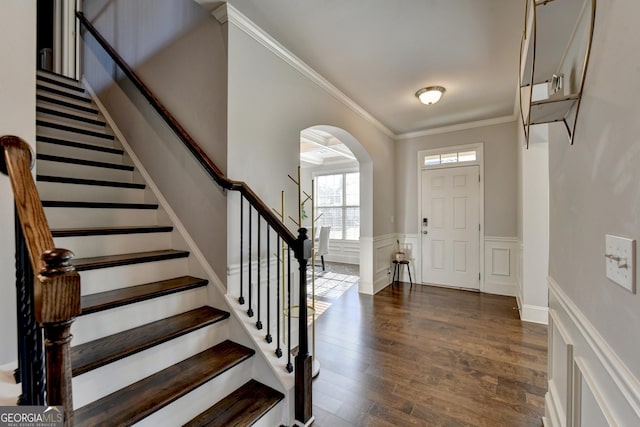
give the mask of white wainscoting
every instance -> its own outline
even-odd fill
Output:
[[[519,310],[521,311],[522,309],[524,299],[523,280],[523,274],[522,276],[523,268],[523,258],[524,246],[522,241],[518,240],[517,252],[516,257],[516,297]]]
[[[548,350],[549,364],[549,386],[545,401],[545,427],[591,427],[614,426],[640,426],[640,382],[612,350],[595,328],[555,281],[549,277],[549,346]]]
[[[484,241],[484,278],[481,289],[484,292],[495,294],[510,296],[517,296],[518,280],[517,268],[518,258],[517,254],[518,248],[518,239],[514,237],[501,237],[485,236]]]
[[[397,234],[389,234],[375,237],[373,243],[373,294],[377,293],[391,283],[391,259],[392,255],[397,249]]]
[[[324,256],[325,261],[352,264],[360,264],[360,240],[347,240],[329,239],[329,250],[328,254]],[[316,261],[320,263],[320,260]]]
[[[420,257],[420,251],[418,247],[419,243],[419,238],[418,234],[397,234],[394,248],[392,254],[397,251],[398,242],[401,251],[405,252],[407,258],[410,262],[409,267],[411,271],[411,278],[414,284],[417,283],[421,283]],[[407,272],[407,268],[403,267],[399,269],[400,271],[400,281],[409,283],[409,276]],[[393,279],[393,269],[394,265],[390,263],[391,273],[389,280]],[[391,263],[391,256],[389,260]]]

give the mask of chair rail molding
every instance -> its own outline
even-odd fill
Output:
[[[549,390],[545,399],[547,425],[555,427],[569,425],[608,425],[631,426],[640,425],[640,382],[618,356],[586,317],[552,277],[548,277],[549,289]]]

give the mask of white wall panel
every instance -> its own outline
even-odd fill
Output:
[[[489,293],[512,296],[517,296],[517,260],[518,242],[516,237],[499,237],[485,236],[484,243],[484,258],[485,262],[484,271],[483,291]]]
[[[609,344],[584,314],[567,295],[553,278],[549,278],[550,325],[549,348],[549,390],[546,397],[546,425],[553,427],[567,426],[571,427],[640,426],[640,381],[612,349]],[[623,327],[621,333],[626,333]]]

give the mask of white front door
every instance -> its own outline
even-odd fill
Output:
[[[464,288],[479,289],[479,251],[480,229],[479,200],[479,166],[470,166],[423,170],[421,174],[422,186],[421,226],[422,282]]]

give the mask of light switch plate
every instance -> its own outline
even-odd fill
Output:
[[[636,259],[635,248],[635,240],[612,235],[606,235],[605,249],[606,277],[631,292],[635,294],[635,263]]]

